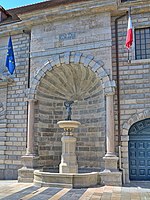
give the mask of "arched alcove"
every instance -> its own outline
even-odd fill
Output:
[[[66,118],[66,110],[64,104],[65,100],[73,100],[74,102],[72,109],[72,119],[76,120],[81,122],[81,126],[76,130],[75,129],[75,134],[77,138],[77,143],[76,152],[78,161],[79,169],[83,168],[89,170],[95,169],[99,170],[99,169],[104,167],[103,161],[103,157],[105,154],[105,104],[104,93],[101,81],[92,70],[83,66],[83,64],[63,64],[58,67],[54,67],[51,71],[47,71],[47,72],[43,78],[41,78],[40,82],[37,88],[36,98],[38,101],[39,111],[38,116],[39,116],[37,124],[38,130],[37,129],[38,135],[36,141],[38,141],[38,151],[40,159],[40,165],[55,168],[57,168],[60,163],[60,159],[62,150],[61,144],[62,130],[58,128],[57,122]]]
[[[96,62],[92,56],[86,56],[78,52],[69,52],[55,56],[52,58],[42,67],[36,71],[31,83],[31,86],[28,97],[38,100],[38,108],[36,114],[35,127],[35,131],[34,135],[36,143],[35,145],[38,151],[39,157],[39,166],[45,166],[55,168],[57,168],[60,162],[61,151],[61,142],[62,130],[59,129],[57,123],[60,120],[64,120],[66,116],[66,111],[64,105],[64,101],[73,99],[74,103],[72,110],[72,119],[76,120],[81,122],[81,126],[75,132],[77,139],[77,146],[76,150],[79,169],[83,168],[87,170],[104,168],[103,156],[105,155],[105,138],[106,132],[105,128],[106,124],[105,103],[105,94],[108,93],[114,92],[115,83],[110,79],[103,67],[104,63],[102,61]]]

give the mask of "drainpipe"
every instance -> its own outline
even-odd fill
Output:
[[[119,69],[119,59],[118,44],[118,23],[119,19],[120,19],[126,16],[126,14],[125,14],[123,15],[122,15],[115,19],[115,38],[116,54],[116,72],[117,78],[116,83],[117,81],[116,85],[117,83],[117,102],[118,118],[118,140],[119,150],[118,148],[119,152],[119,168],[122,172],[123,174],[122,181],[124,185],[125,182],[125,170],[122,168],[121,159],[122,161],[121,156],[121,136],[120,129],[121,131],[120,124],[120,84]]]
[[[121,146],[119,146],[119,168],[122,172],[123,178],[122,176],[122,181],[124,185],[125,183],[125,170],[126,169],[122,168],[122,164],[121,151]]]
[[[28,61],[28,88],[30,88],[30,70],[31,66],[30,53],[31,47],[30,49],[31,45],[31,31],[29,31],[23,30],[23,33],[28,35],[29,37],[29,48]]]
[[[115,39],[116,43],[115,41],[116,51],[116,72],[117,78],[116,82],[117,86],[117,102],[118,118],[118,142],[120,146],[121,144],[121,138],[120,129],[121,131],[120,124],[120,85],[119,70],[119,60],[118,45],[118,20],[126,16],[126,14],[125,14],[123,15],[122,15],[115,19]]]
[[[30,76],[31,62],[30,56],[31,44],[31,31],[29,31],[23,30],[23,33],[28,35],[29,37],[29,46],[28,61],[28,90],[30,87]],[[28,100],[27,103],[27,123],[28,121],[28,106],[29,108],[28,104]],[[26,149],[27,147],[27,132],[26,134]],[[28,129],[28,122],[27,124],[27,131]]]

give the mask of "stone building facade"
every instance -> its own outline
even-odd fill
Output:
[[[119,184],[135,180],[149,180],[150,172],[149,149],[150,115],[150,14],[149,0],[122,1],[118,0],[80,0],[73,1],[61,0],[54,0],[8,10],[0,7],[0,11],[2,15],[0,26],[0,115],[0,179],[18,179],[24,181],[31,181],[34,169],[45,167],[57,171],[61,156],[61,138],[62,130],[57,126],[58,121],[65,119],[66,113],[64,101],[73,99],[72,119],[80,121],[81,125],[75,132],[77,139],[76,151],[79,171],[84,172],[100,172],[101,181],[107,184]],[[12,38],[16,64],[15,74],[9,75],[5,66],[9,34]],[[132,9],[132,20],[134,31],[134,41],[129,53],[129,63],[128,54],[125,44],[127,25],[127,12],[130,5]],[[28,171],[29,177],[24,177],[24,170]],[[140,166],[136,170],[135,166]]]

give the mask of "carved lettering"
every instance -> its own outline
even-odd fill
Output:
[[[74,32],[70,32],[68,33],[64,33],[59,35],[59,41],[70,40],[77,38],[76,37],[76,33]]]
[[[52,25],[44,26],[44,32],[48,32],[56,30],[56,27],[55,26],[51,24]]]

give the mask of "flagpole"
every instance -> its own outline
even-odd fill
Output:
[[[16,67],[14,71],[15,71],[15,78],[17,78]]]
[[[129,47],[128,50],[128,63],[130,63],[130,56]],[[128,19],[130,15],[131,17],[131,5],[129,8],[128,15]]]
[[[129,54],[129,48],[128,50],[128,63],[132,63],[131,62]]]
[[[129,7],[128,16],[131,16],[131,6]]]
[[[128,55],[128,63],[131,63],[130,56],[130,49],[129,51],[130,47],[128,45],[127,49]],[[128,12],[128,19],[129,21],[129,17],[131,16],[131,7],[130,5]],[[128,26],[128,28],[129,28],[129,27]],[[131,45],[132,45],[132,44],[131,43]]]

